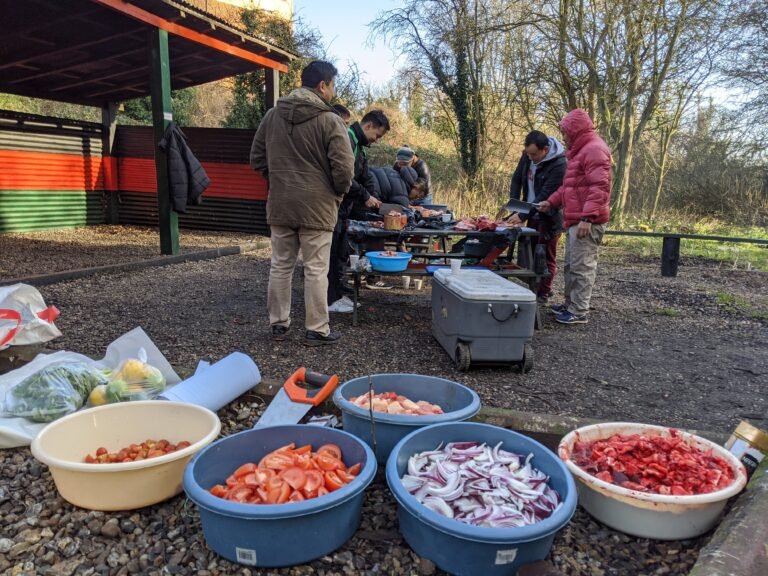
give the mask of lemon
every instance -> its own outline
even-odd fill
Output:
[[[95,406],[99,406],[108,403],[107,394],[107,385],[102,384],[95,387],[91,392],[88,399],[91,405]]]
[[[129,359],[124,362],[121,368],[122,376],[123,379],[129,382],[139,382],[147,379],[147,378],[151,373],[151,367],[138,359]]]

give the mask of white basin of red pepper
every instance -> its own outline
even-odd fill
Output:
[[[408,461],[407,473],[402,477],[403,486],[425,507],[446,517],[475,526],[497,528],[521,527],[536,523],[550,516],[562,504],[559,494],[548,485],[549,477],[532,466],[533,454],[521,455],[503,450],[500,443],[493,447],[476,442],[453,442],[433,450],[414,454]]]
[[[581,427],[567,434],[559,443],[558,454],[577,481],[580,505],[596,519],[613,528],[638,537],[668,540],[691,538],[704,534],[716,524],[729,498],[739,494],[746,482],[746,473],[740,461],[726,449],[702,437],[672,428],[647,424],[620,422],[610,423],[606,422]]]
[[[656,494],[684,496],[711,493],[729,486],[734,480],[735,475],[732,466],[724,459],[714,454],[712,450],[701,450],[685,442],[676,429],[669,429],[670,437],[665,437],[642,434],[614,434],[607,438],[587,442],[575,441],[571,454],[572,461],[583,470],[601,480],[627,489]]]

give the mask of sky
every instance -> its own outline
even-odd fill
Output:
[[[395,67],[396,54],[379,39],[372,48],[367,45],[369,30],[367,24],[374,20],[381,12],[401,6],[400,0],[294,0],[294,14],[307,24],[319,30],[329,57],[333,59],[342,74],[347,68],[349,61],[356,62],[365,82],[380,86],[389,82]]]

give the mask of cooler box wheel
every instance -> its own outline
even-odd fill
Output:
[[[522,360],[517,364],[521,373],[526,374],[530,372],[533,368],[534,362],[534,354],[532,345],[528,343],[524,345],[524,352]]]
[[[462,371],[466,371],[470,368],[471,362],[471,358],[470,347],[466,343],[458,342],[456,346],[454,361],[457,370]]]

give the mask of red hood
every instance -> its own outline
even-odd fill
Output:
[[[578,140],[584,135],[595,131],[594,123],[585,110],[576,108],[565,115],[560,122],[559,126],[564,135],[569,139],[569,149],[574,148]]]

